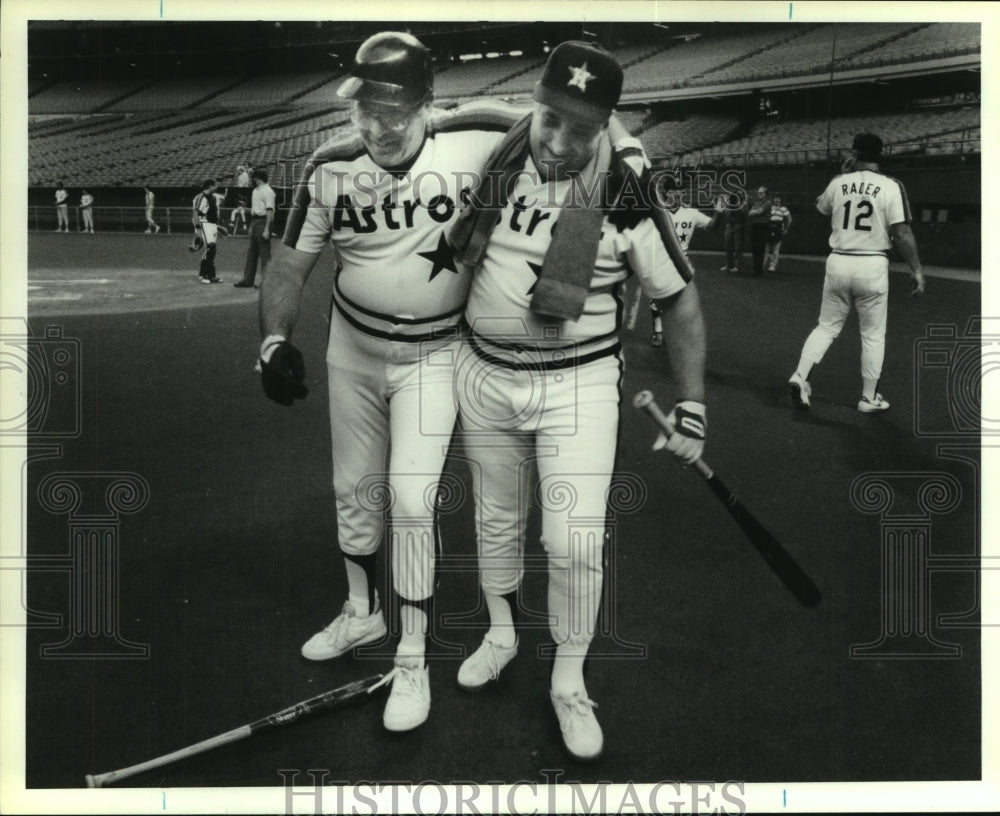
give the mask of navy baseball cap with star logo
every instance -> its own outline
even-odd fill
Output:
[[[580,41],[567,41],[556,47],[550,54],[541,79],[536,85],[533,96],[536,101],[557,109],[567,114],[595,122],[603,123],[609,118],[620,97],[624,78],[622,69],[612,54],[595,45]]]

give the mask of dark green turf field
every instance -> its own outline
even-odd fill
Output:
[[[637,496],[613,518],[602,632],[594,644],[586,680],[607,740],[603,760],[588,767],[567,760],[547,697],[547,663],[537,655],[548,630],[529,614],[520,655],[491,689],[472,697],[457,690],[455,676],[463,652],[478,645],[486,620],[468,558],[474,551],[470,486],[465,465],[452,461],[448,477],[465,487],[467,499],[441,518],[445,563],[436,600],[438,642],[431,652],[431,719],[415,732],[394,736],[381,728],[382,697],[351,709],[311,719],[121,783],[136,787],[279,786],[281,769],[329,769],[327,780],[543,781],[543,769],[562,769],[564,781],[710,780],[785,781],[970,780],[981,778],[979,580],[965,560],[979,545],[979,436],[964,434],[947,385],[967,322],[981,312],[978,283],[930,276],[924,298],[911,300],[905,275],[893,275],[882,392],[893,406],[885,415],[860,415],[859,342],[855,317],[813,375],[813,411],[796,413],[785,384],[819,311],[823,260],[784,259],[779,274],[760,279],[718,273],[719,255],[694,255],[709,333],[707,461],[821,586],[825,598],[811,611],[798,606],[695,473],[649,451],[655,431],[629,404],[634,392],[650,388],[665,405],[675,398],[665,354],[649,346],[648,314],[625,336],[626,361],[618,471]],[[253,369],[258,340],[256,292],[231,287],[243,266],[244,240],[223,240],[217,262],[224,285],[199,286],[187,236],[46,235],[29,236],[29,319],[36,337],[53,325],[79,356],[79,434],[36,449],[25,478],[28,553],[38,567],[27,575],[26,778],[28,787],[81,787],[85,775],[126,766],[214,735],[342,683],[388,669],[394,642],[370,655],[316,665],[299,659],[300,644],[339,612],[346,586],[336,542],[323,353],[331,278],[318,270],[308,287],[295,341],[305,354],[310,397],[288,410],[265,399]],[[76,537],[92,527],[117,541],[117,594],[114,613],[78,609],[80,574],[65,567]],[[99,491],[116,472],[149,492],[140,509],[109,515]],[[42,496],[59,473],[83,486],[77,511]],[[544,611],[544,575],[528,572],[523,595],[531,610]],[[53,422],[76,411],[72,389],[53,407]],[[954,336],[935,334],[937,355],[922,356],[932,326],[952,327]],[[72,628],[96,620],[117,642]],[[882,641],[861,659],[851,647]],[[542,553],[533,525],[528,555]],[[852,484],[861,477],[870,484],[852,497]]]

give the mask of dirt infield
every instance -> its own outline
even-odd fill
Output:
[[[934,277],[923,299],[910,299],[904,276],[893,276],[883,391],[893,408],[882,416],[858,414],[860,351],[855,317],[813,375],[813,411],[796,413],[785,386],[820,306],[822,260],[786,258],[778,274],[759,279],[718,273],[718,255],[694,256],[709,333],[707,460],[825,591],[815,610],[799,608],[695,474],[651,453],[654,430],[628,403],[635,391],[650,388],[665,405],[677,397],[663,350],[650,347],[648,314],[627,334],[618,476],[624,492],[613,520],[601,631],[586,676],[606,735],[606,756],[595,766],[567,760],[547,698],[543,577],[528,571],[523,592],[529,613],[519,656],[491,689],[469,697],[455,687],[462,652],[477,645],[486,624],[470,559],[474,551],[470,479],[457,454],[446,469],[459,499],[441,519],[446,562],[436,597],[431,719],[412,734],[390,735],[381,726],[381,700],[306,722],[132,779],[133,787],[279,786],[281,769],[329,769],[327,780],[545,781],[543,771],[561,769],[563,781],[747,780],[751,782],[965,780],[981,778],[981,692],[977,573],[960,565],[979,547],[979,438],[960,427],[944,399],[952,356],[921,357],[929,342],[959,350],[968,322],[982,311],[976,282]],[[103,772],[179,748],[345,682],[385,669],[394,643],[373,654],[306,666],[297,656],[301,642],[336,615],[345,593],[330,484],[328,413],[323,360],[331,275],[319,269],[308,284],[295,340],[305,355],[310,397],[288,410],[267,401],[251,368],[259,340],[255,290],[233,289],[246,244],[237,238],[221,243],[217,265],[225,285],[201,286],[185,236],[31,235],[29,247],[29,319],[34,333],[55,325],[79,352],[79,433],[57,441],[59,451],[29,464],[25,489],[29,554],[50,567],[27,575],[27,780],[29,787],[81,787],[85,773]],[[119,645],[121,659],[53,654],[74,625],[73,573],[66,559],[81,520],[41,497],[55,474],[80,480],[88,514],[99,514],[102,478],[131,473],[149,494],[144,507],[118,514],[117,635],[144,653]],[[918,602],[896,610],[897,586],[883,580],[883,565],[907,536],[926,542]],[[955,500],[927,503],[934,484],[944,484]],[[537,518],[531,518],[527,552],[538,557]],[[906,625],[887,638],[887,619]]]

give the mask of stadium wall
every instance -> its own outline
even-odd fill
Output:
[[[913,227],[925,264],[981,269],[981,177],[979,167],[956,169],[893,168],[890,164],[885,171],[901,180],[907,189],[913,213]],[[782,194],[794,220],[793,228],[783,244],[783,251],[792,254],[826,255],[830,224],[815,210],[814,201],[832,175],[820,168],[770,167],[750,169],[745,178],[745,189],[753,190],[762,185]],[[94,195],[98,227],[111,231],[143,231],[145,226],[142,188],[100,188],[88,187],[89,192]],[[191,201],[197,190],[190,188],[157,188],[157,212],[171,208],[171,231],[188,232]],[[54,188],[31,188],[28,197],[28,230],[49,231],[55,228]],[[691,248],[722,251],[722,232],[698,232]],[[291,189],[278,187],[276,191],[278,199],[278,220],[281,225],[291,203]],[[75,204],[79,197],[79,188],[71,186],[71,220],[75,218]],[[236,188],[231,188],[228,204],[236,203]],[[222,216],[228,221],[228,210]]]

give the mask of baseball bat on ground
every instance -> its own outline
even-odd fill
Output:
[[[741,528],[772,570],[804,607],[814,607],[821,598],[821,591],[774,536],[760,523],[722,482],[709,466],[700,458],[692,464]],[[667,417],[649,391],[642,391],[633,398],[634,407],[645,410],[668,435]]]
[[[87,788],[99,788],[122,779],[196,755],[251,736],[265,729],[289,724],[297,720],[303,715],[322,710],[337,709],[365,695],[384,677],[380,674],[338,687],[268,715],[258,720],[175,751],[132,766],[96,775],[86,774]]]

